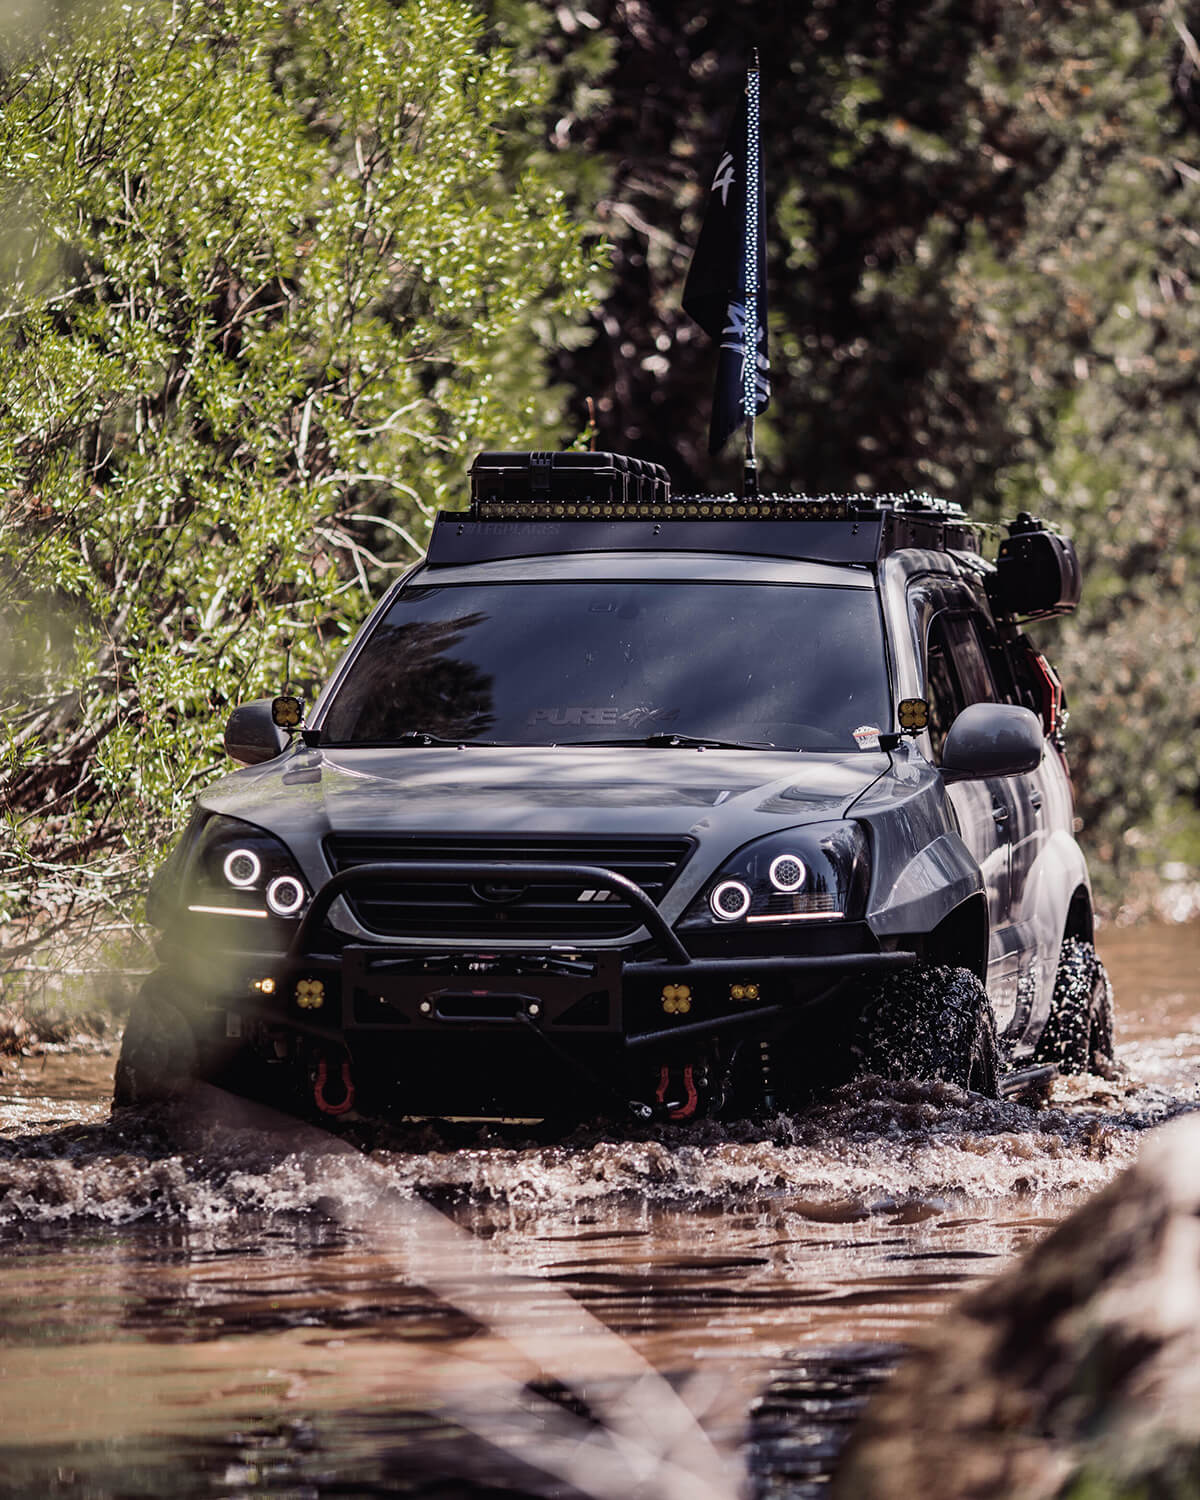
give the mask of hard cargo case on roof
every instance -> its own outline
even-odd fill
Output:
[[[478,453],[470,471],[472,500],[475,504],[527,502],[652,504],[666,501],[670,495],[669,477],[663,466],[611,452],[522,452],[494,451]]]

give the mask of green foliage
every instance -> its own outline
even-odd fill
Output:
[[[7,56],[0,67],[0,736],[0,924],[31,916],[45,925],[129,906],[130,893],[197,786],[220,769],[219,732],[232,703],[320,679],[365,606],[370,583],[420,547],[435,505],[458,502],[470,452],[500,434],[506,443],[553,444],[562,423],[557,395],[545,385],[543,349],[578,322],[598,270],[525,119],[546,97],[545,69],[516,47],[484,43],[483,22],[465,0],[175,0],[134,0],[79,17]]]
[[[1008,404],[1004,445],[988,498],[1003,511],[1033,508],[1057,519],[1075,536],[1085,560],[1085,604],[1079,616],[1063,628],[1056,654],[1073,696],[1073,762],[1089,839],[1102,881],[1117,895],[1141,869],[1161,865],[1200,805],[1200,773],[1193,747],[1200,714],[1200,675],[1193,642],[1200,592],[1188,566],[1198,538],[1192,496],[1200,455],[1191,401],[1200,346],[1200,314],[1192,279],[1200,207],[1196,148],[1171,89],[1186,32],[1175,6],[1102,4],[1086,11],[1064,6],[1034,43],[1018,12],[1007,15],[993,44],[974,59],[972,77],[985,111],[1002,111],[1010,140],[1044,164],[1034,191],[1026,192],[1020,232],[1002,239],[990,225],[973,228],[947,280],[960,334],[957,343],[970,378]]]

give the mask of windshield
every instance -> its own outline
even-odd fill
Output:
[[[576,582],[419,585],[403,589],[355,659],[325,716],[324,743],[386,744],[418,739],[529,745],[608,743],[678,736],[762,747],[817,750],[875,749],[874,736],[892,726],[880,608],[873,590],[809,585],[589,580]]]

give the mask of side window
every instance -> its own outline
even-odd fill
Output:
[[[956,676],[953,671],[943,626],[945,615],[934,617],[930,626],[927,644],[926,671],[926,692],[930,709],[929,728],[935,760],[940,762],[943,742],[950,725],[964,705]]]
[[[1014,663],[1009,649],[993,623],[984,615],[975,616],[975,626],[984,650],[999,701],[1026,706],[1026,699],[1014,669]]]
[[[962,709],[972,703],[997,700],[996,688],[974,620],[969,614],[943,611],[931,620],[927,637],[926,660],[926,680],[930,709],[930,734],[935,758],[940,759],[944,738],[953,720]]]

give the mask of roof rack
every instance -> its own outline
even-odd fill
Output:
[[[590,501],[481,503],[468,512],[440,512],[435,523],[427,560],[434,567],[526,556],[609,551],[704,551],[869,565],[901,547],[980,553],[979,534],[958,505],[919,495],[839,496],[767,495],[749,501],[732,496],[684,496],[657,503]]]
[[[978,533],[959,505],[915,492],[875,495],[859,494],[671,495],[667,473],[660,466],[610,453],[489,452],[479,453],[471,468],[471,511],[440,513],[435,524],[427,560],[432,567],[567,552],[634,551],[706,551],[869,565],[890,551],[911,547],[979,553]]]

